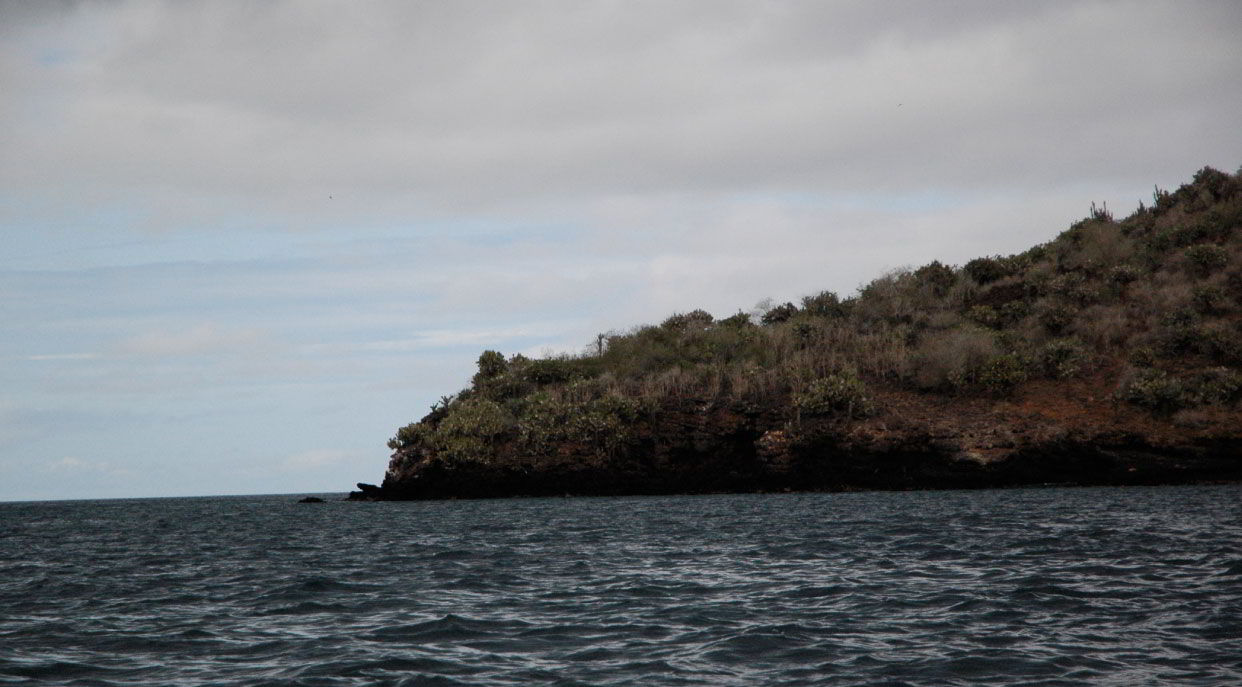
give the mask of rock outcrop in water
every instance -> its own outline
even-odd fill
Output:
[[[844,300],[828,292],[754,313],[718,320],[701,310],[673,316],[660,325],[601,336],[588,355],[534,360],[485,351],[471,387],[438,403],[424,419],[399,429],[382,486],[361,485],[354,499],[400,499],[573,494],[683,493],[725,491],[958,488],[1044,484],[1143,484],[1242,480],[1242,177],[1205,168],[1175,193],[1156,192],[1153,206],[1120,221],[1097,209],[1054,240],[1017,255],[979,258],[957,268],[936,263],[883,276]]]

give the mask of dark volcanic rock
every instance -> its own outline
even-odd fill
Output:
[[[505,445],[489,461],[454,461],[422,451],[396,452],[382,486],[363,485],[350,498],[381,500],[499,497],[504,496],[599,495],[819,490],[889,490],[1009,487],[1027,485],[1139,485],[1242,480],[1242,436],[1211,436],[1188,431],[1105,401],[1088,401],[1088,395],[1066,397],[1060,387],[1056,401],[1040,397],[1037,390],[1025,400],[1041,405],[1041,412],[1032,414],[1021,402],[986,400],[929,403],[929,396],[897,393],[886,399],[888,411],[869,419],[793,422],[776,412],[714,408],[688,402],[668,405],[648,420],[639,438],[624,450],[604,458],[576,446],[558,446],[554,457],[522,455]]]

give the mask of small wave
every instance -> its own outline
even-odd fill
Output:
[[[168,500],[110,510],[99,523],[100,504],[29,507],[0,503],[0,521],[23,533],[0,541],[0,684],[61,684],[106,687],[141,684],[210,684],[219,687],[335,685],[718,685],[805,684],[1026,687],[1161,682],[1226,687],[1242,684],[1242,664],[1237,663],[1241,522],[1236,518],[1237,486],[1167,490],[1042,490],[1027,492],[880,493],[484,501],[341,506],[328,519],[288,505],[287,498]],[[155,537],[148,525],[162,519],[183,537]]]
[[[450,614],[441,618],[414,623],[394,625],[379,628],[363,635],[366,640],[380,642],[457,642],[494,636],[498,633],[520,631],[526,624],[519,621],[499,621],[478,619]]]
[[[260,601],[297,601],[318,595],[336,593],[360,593],[377,591],[377,586],[341,581],[335,579],[323,577],[310,577],[296,582],[283,585],[259,594],[256,598]]]

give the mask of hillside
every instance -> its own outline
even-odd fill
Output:
[[[394,452],[381,487],[362,485],[353,498],[403,499],[486,496],[832,489],[969,487],[1049,483],[1113,484],[1242,480],[1242,172],[1231,175],[1206,167],[1175,192],[1156,190],[1152,204],[1119,221],[1100,208],[1053,239],[1019,254],[976,258],[959,267],[937,262],[884,275],[844,298],[828,291],[755,313],[717,319],[701,309],[671,316],[661,324],[601,336],[587,354],[540,359],[484,351],[470,387],[437,403],[424,418],[400,429],[389,443]]]

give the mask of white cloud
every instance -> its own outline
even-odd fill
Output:
[[[90,475],[120,477],[133,474],[133,470],[106,460],[84,459],[74,456],[65,456],[55,460],[47,462],[43,468],[49,471],[60,473],[69,473],[81,475]]]
[[[37,354],[25,356],[25,359],[29,361],[61,361],[84,360],[90,360],[98,358],[100,354],[94,353],[63,353],[61,354]]]
[[[116,347],[116,351],[123,355],[143,357],[167,357],[227,354],[231,353],[249,355],[268,350],[272,346],[268,333],[260,329],[223,327],[212,323],[203,323],[182,329],[150,331],[122,341]]]

